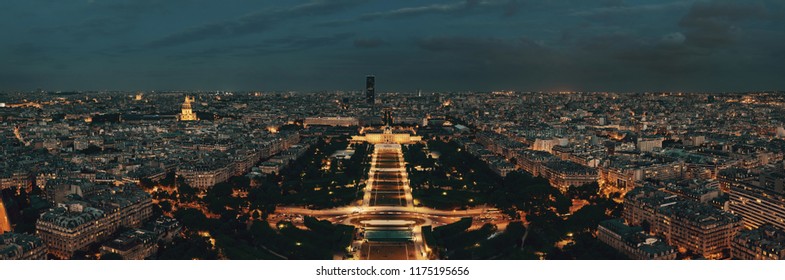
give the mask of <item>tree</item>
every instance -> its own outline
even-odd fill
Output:
[[[599,186],[597,182],[593,182],[579,186],[570,186],[567,192],[567,196],[573,199],[577,199],[590,200],[595,197],[596,197],[599,192]]]
[[[202,237],[196,234],[190,234],[185,238],[176,238],[173,243],[158,251],[158,259],[167,260],[182,260],[201,259],[205,260],[218,259],[218,254],[213,248],[208,238]]]
[[[146,177],[144,177],[140,179],[140,181],[139,186],[143,189],[147,190],[151,189],[155,186],[155,182],[154,182],[150,179]]]
[[[159,184],[166,186],[172,186],[175,184],[176,180],[176,174],[173,170],[172,172],[167,172],[165,177],[159,181]]]
[[[179,183],[178,181],[177,192],[179,193],[180,197],[179,197],[181,201],[186,202],[191,202],[195,200],[197,192],[197,189],[194,188],[187,184],[183,178],[178,178]]]
[[[159,201],[158,204],[161,208],[162,211],[167,213],[172,211],[172,206],[170,202],[166,200],[162,200],[164,201]]]
[[[189,208],[180,209],[174,212],[174,216],[177,220],[181,222],[186,228],[193,230],[206,230],[210,229],[211,223],[209,219],[200,211],[196,209]]]
[[[595,229],[599,223],[599,222],[610,218],[605,214],[605,210],[603,207],[595,205],[588,205],[583,207],[577,211],[568,219],[567,223],[572,230],[577,231],[589,231]]]

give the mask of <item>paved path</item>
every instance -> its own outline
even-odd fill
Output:
[[[0,233],[12,230],[11,225],[6,212],[5,207],[2,201],[2,199],[0,199]]]

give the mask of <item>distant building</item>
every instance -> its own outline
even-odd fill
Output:
[[[153,232],[140,229],[133,229],[121,233],[115,238],[103,244],[100,249],[100,253],[103,254],[114,253],[120,255],[125,260],[143,260],[155,254],[158,250],[157,239],[158,241],[157,235]]]
[[[389,126],[383,128],[381,131],[377,130],[364,130],[364,135],[358,136],[352,136],[351,141],[356,143],[365,142],[373,144],[409,144],[422,141],[422,136],[413,135],[413,132],[408,130],[394,130]]]
[[[197,165],[187,165],[179,166],[176,172],[177,176],[183,177],[186,182],[192,187],[200,189],[207,189],[219,183],[227,181],[233,174],[231,166],[222,166],[207,164],[201,164]]]
[[[34,179],[30,172],[26,170],[0,170],[0,190],[9,188],[14,187],[19,187],[23,188],[29,191],[33,187]]]
[[[518,152],[515,158],[517,160],[517,164],[525,171],[531,174],[535,177],[540,176],[542,172],[544,164],[550,161],[557,160],[556,157],[547,152],[540,151],[526,150]]]
[[[43,193],[45,198],[52,203],[64,203],[69,195],[77,195],[82,197],[94,194],[99,188],[94,184],[85,180],[79,179],[50,179],[42,186],[44,191]]]
[[[597,182],[598,178],[598,173],[596,169],[588,167],[573,162],[558,160],[559,159],[543,163],[541,176],[549,180],[550,184],[564,193],[568,190],[570,186],[580,186],[591,183]]]
[[[41,238],[36,236],[22,233],[8,232],[0,235],[0,260],[45,260],[47,254],[46,245]]]
[[[564,138],[559,138],[555,137],[550,139],[541,139],[539,138],[534,141],[531,149],[537,151],[544,151],[552,154],[552,149],[557,146],[565,146],[569,144],[568,139]]]
[[[785,260],[785,231],[778,229],[769,223],[752,230],[744,230],[734,237],[731,249],[731,255],[733,259],[748,260]]]
[[[663,138],[657,137],[653,138],[638,138],[636,144],[637,149],[642,152],[653,152],[653,151],[661,149],[662,147]]]
[[[177,236],[182,230],[182,226],[176,219],[168,217],[162,215],[158,217],[155,221],[151,221],[148,228],[150,228],[158,236],[158,240],[161,240],[167,242],[171,242],[175,236]]]
[[[682,177],[683,162],[657,157],[659,158],[633,158],[625,156],[614,156],[606,159],[598,168],[600,188],[606,192],[619,192],[623,194],[639,185],[640,182],[647,179],[664,180],[678,179]]]
[[[366,88],[365,92],[366,98],[366,102],[371,105],[375,103],[375,76],[371,75],[367,76],[366,77]]]
[[[676,258],[676,248],[667,244],[659,238],[645,233],[641,227],[632,227],[625,225],[622,219],[613,219],[600,222],[598,228],[597,239],[633,259],[638,260],[672,260]]]
[[[352,117],[313,117],[309,118],[305,118],[303,122],[304,126],[320,126],[318,125],[325,126],[359,126],[359,119]]]
[[[191,103],[195,101],[194,97],[186,96],[184,101],[181,107],[181,114],[178,115],[178,120],[183,121],[195,121],[199,120],[196,114],[192,111],[192,107]]]
[[[700,180],[695,179],[691,180],[685,180],[678,182],[669,181],[659,183],[665,186],[665,191],[671,193],[679,195],[683,198],[706,204],[721,196],[721,193],[718,181],[714,180]]]

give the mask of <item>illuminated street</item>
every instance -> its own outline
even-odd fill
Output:
[[[11,231],[11,225],[8,219],[4,204],[3,203],[1,198],[0,201],[0,233],[2,232]]]
[[[356,242],[353,249],[358,251],[359,259],[370,260],[400,259],[405,260],[427,258],[421,227],[429,225],[439,226],[459,221],[463,217],[474,217],[481,221],[491,221],[502,229],[508,220],[502,215],[485,207],[449,211],[423,207],[415,207],[402,153],[402,144],[379,143],[374,145],[374,151],[371,157],[371,167],[361,206],[350,206],[319,210],[312,210],[299,207],[278,207],[276,211],[280,216],[311,216],[335,223],[356,226],[365,237]],[[388,139],[391,131],[388,127],[382,137]],[[296,218],[291,221],[296,223],[302,219]],[[278,222],[272,218],[271,223]]]

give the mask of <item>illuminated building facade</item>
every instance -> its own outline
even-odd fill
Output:
[[[48,253],[60,259],[67,259],[73,256],[74,252],[82,250],[93,243],[104,241],[117,231],[120,227],[133,228],[141,226],[143,222],[152,216],[152,200],[150,195],[138,188],[129,186],[125,188],[108,188],[101,192],[85,198],[85,201],[70,201],[60,204],[41,215],[36,224],[36,233],[46,244]]]
[[[140,229],[134,229],[121,233],[115,238],[103,244],[100,249],[101,254],[115,253],[121,256],[125,260],[143,260],[155,254],[158,250],[157,239],[157,235],[153,232]]]
[[[639,260],[672,260],[676,258],[676,249],[663,241],[659,238],[645,233],[641,227],[631,227],[624,224],[622,219],[613,219],[600,222],[598,227],[597,236],[598,240],[612,247],[632,259]]]
[[[547,152],[539,151],[528,150],[524,150],[519,152],[515,158],[517,160],[517,164],[525,171],[531,174],[535,177],[540,176],[543,169],[543,165],[547,162],[551,161],[556,160],[556,157]]]
[[[624,207],[623,216],[628,225],[640,225],[647,223],[650,227],[650,232],[662,236],[671,245],[700,254],[709,259],[723,258],[730,249],[731,241],[742,227],[741,217],[695,201],[683,199],[677,195],[664,192],[649,186],[642,186],[629,191],[624,199]]]
[[[188,184],[194,188],[205,189],[209,188],[219,183],[224,182],[230,178],[233,174],[231,166],[201,165],[195,165],[193,166],[181,166],[177,168],[176,175],[183,177]]]
[[[746,260],[781,260],[785,259],[785,231],[778,229],[769,223],[752,230],[742,230],[733,240],[731,251],[731,255],[733,259]]]
[[[566,193],[570,186],[580,186],[582,185],[596,182],[598,178],[598,174],[596,169],[590,168],[573,162],[558,160],[555,160],[544,163],[543,166],[541,176],[549,180],[550,184],[561,191],[562,193]]]
[[[305,118],[303,122],[304,126],[359,126],[359,120],[354,117],[308,117],[310,118]]]
[[[413,131],[409,130],[394,130],[390,127],[386,125],[381,131],[377,130],[369,130],[363,129],[364,135],[356,136],[352,136],[351,141],[357,143],[366,142],[372,144],[410,144],[422,141],[422,136],[413,135]]]
[[[746,228],[755,228],[765,224],[770,224],[782,230],[785,230],[785,191],[782,186],[782,178],[779,178],[779,186],[775,175],[770,177],[771,173],[765,173],[760,175],[758,182],[746,182],[725,180],[724,185],[729,189],[730,203],[730,211],[741,216]]]
[[[197,115],[193,112],[191,103],[195,101],[194,97],[188,96],[186,96],[181,108],[181,114],[178,115],[178,119],[181,121],[197,121],[198,119]]]
[[[60,259],[68,259],[78,250],[85,248],[95,242],[99,242],[109,237],[114,232],[109,227],[112,225],[105,220],[105,212],[96,208],[89,207],[81,203],[72,203],[70,204],[64,204],[50,210],[42,215],[39,219],[36,225],[36,234],[43,239],[47,246],[48,253]]]

